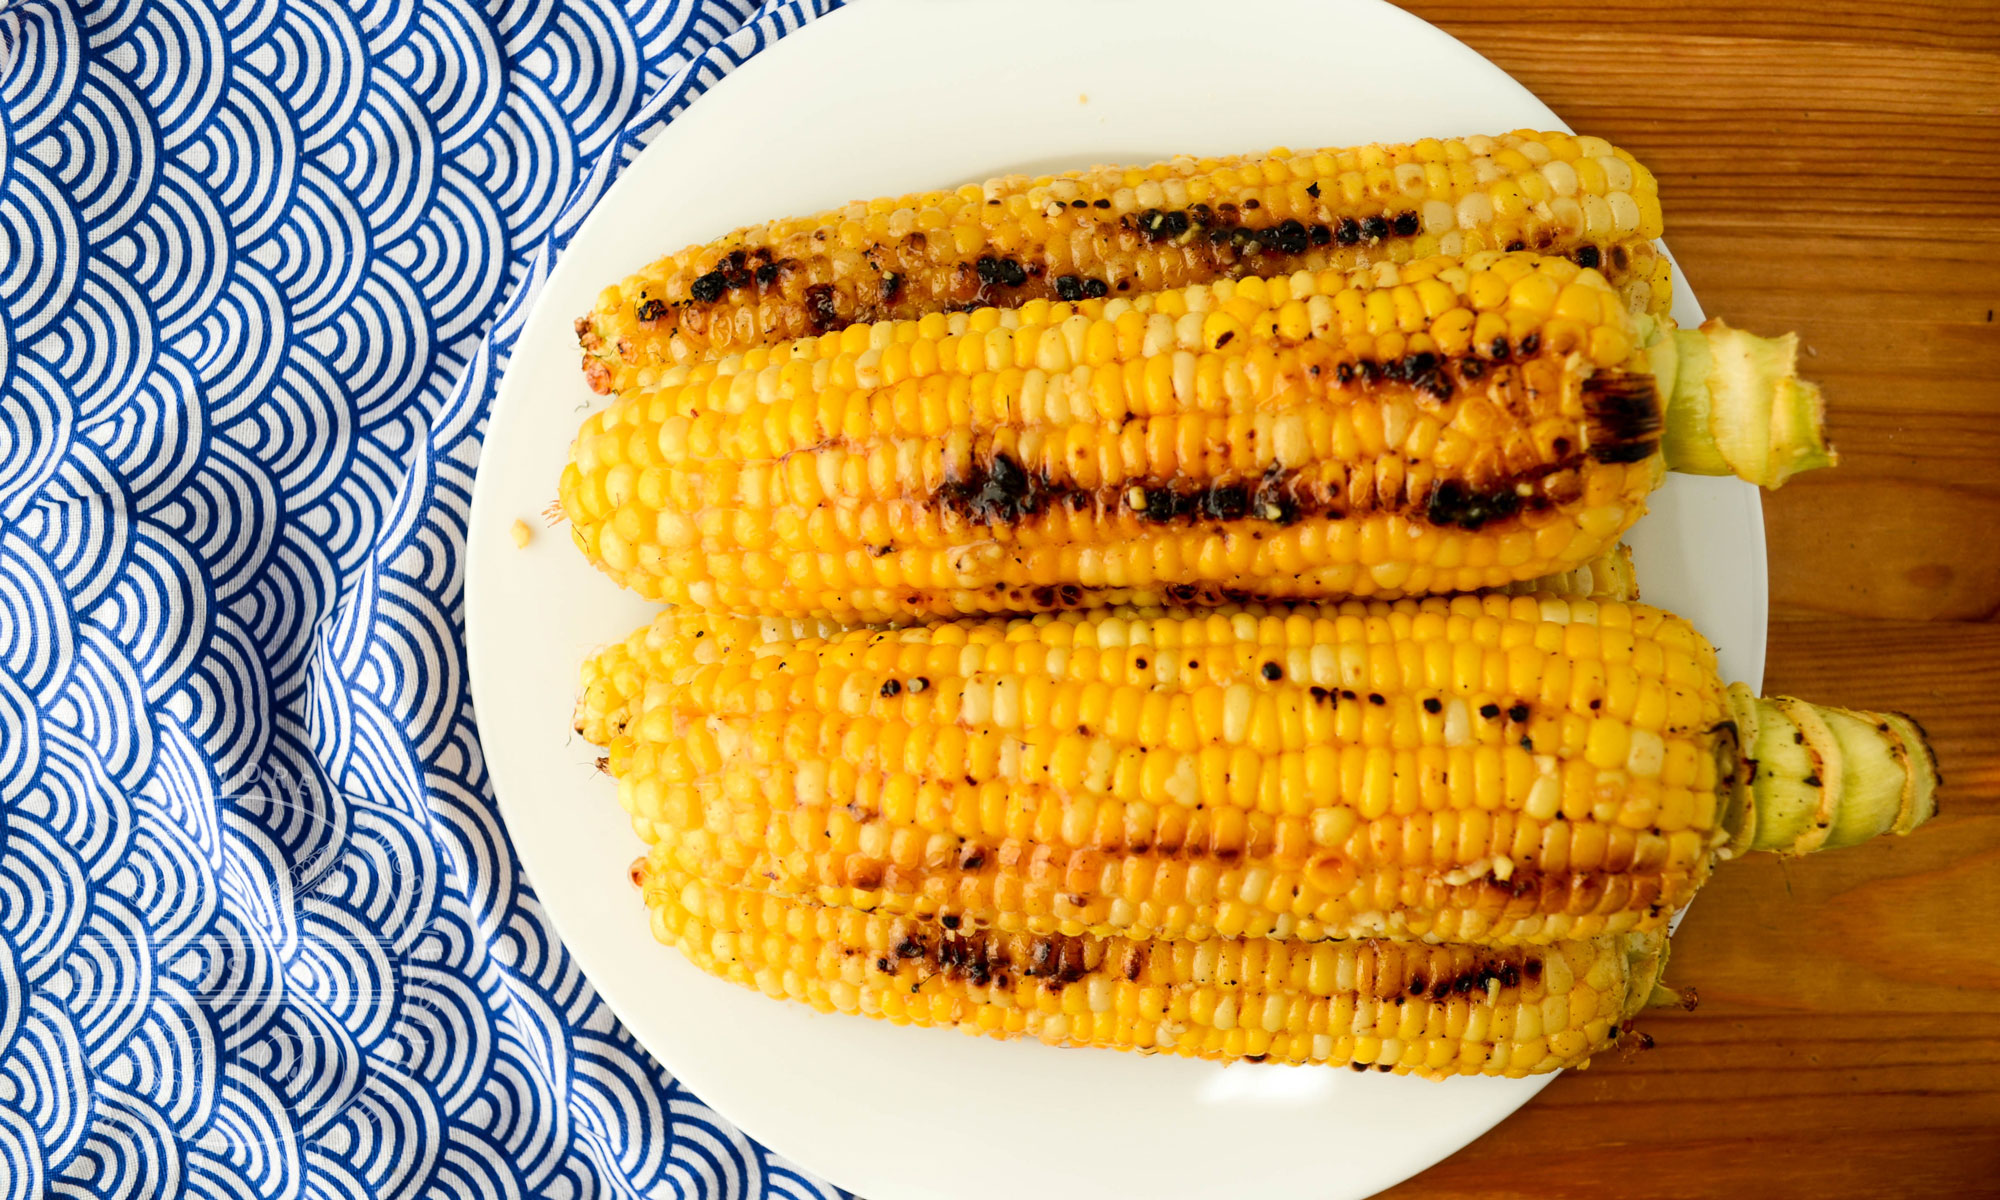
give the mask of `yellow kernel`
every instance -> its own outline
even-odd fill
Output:
[[[1510,289],[1508,297],[1510,307],[1544,317],[1553,310],[1558,296],[1558,285],[1547,276],[1537,272],[1526,275],[1514,283]]]
[[[1630,730],[1622,721],[1599,718],[1591,721],[1585,747],[1585,758],[1591,765],[1608,770],[1625,766],[1630,750]]]
[[[1509,292],[1507,281],[1494,271],[1482,271],[1472,277],[1467,285],[1467,297],[1475,308],[1482,312],[1496,309],[1506,302]]]
[[[1624,363],[1630,356],[1633,350],[1631,338],[1623,331],[1613,326],[1601,325],[1592,330],[1588,352],[1592,361],[1600,367],[1615,367]]]

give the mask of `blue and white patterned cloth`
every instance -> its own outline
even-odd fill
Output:
[[[485,416],[512,339],[551,257],[650,133],[741,60],[838,2],[725,0],[0,0],[0,1198],[798,1196],[835,1194],[744,1138],[680,1087],[621,1028],[562,950],[515,860],[483,771],[461,640],[463,541]]]

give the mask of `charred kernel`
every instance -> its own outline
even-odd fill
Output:
[[[884,682],[880,688],[880,695],[884,698],[891,698],[900,694],[903,688],[899,681],[891,679]]]
[[[976,262],[976,272],[981,282],[987,284],[997,283],[1003,286],[1017,287],[1026,282],[1027,276],[1020,263],[1013,259],[982,255]]]
[[[1478,711],[1480,716],[1487,719],[1496,719],[1500,716],[1501,710],[1497,704],[1491,703],[1487,703],[1482,705]]]
[[[1420,223],[1418,214],[1412,211],[1406,211],[1396,216],[1393,223],[1394,232],[1399,236],[1414,236],[1420,228]]]
[[[1308,186],[1307,190],[1307,194],[1316,199],[1320,197],[1321,193],[1321,187],[1316,181]]]
[[[1344,385],[1353,382],[1356,372],[1354,364],[1346,362],[1342,362],[1336,365],[1336,379],[1339,384]]]
[[[1109,286],[1101,279],[1091,278],[1084,281],[1084,292],[1085,298],[1102,298],[1108,294]]]
[[[1087,207],[1089,202],[1083,199],[1079,198],[1072,201],[1070,207],[1079,209]]]
[[[695,301],[702,303],[711,303],[721,298],[727,287],[726,280],[723,272],[717,269],[695,279],[690,286],[690,293]]]
[[[1802,782],[1807,786],[1816,788],[1822,786],[1822,778],[1816,773],[1805,776]]]
[[[894,272],[886,272],[882,278],[880,291],[881,299],[885,303],[894,301],[902,289],[903,279],[901,275]]]
[[[756,268],[755,275],[758,285],[767,287],[774,283],[777,279],[779,272],[778,265],[771,263],[764,263]]]
[[[1437,697],[1427,697],[1422,702],[1422,706],[1426,712],[1434,715],[1442,712],[1442,703]]]
[[[1249,511],[1250,499],[1245,487],[1219,484],[1210,488],[1204,496],[1202,508],[1204,515],[1221,520],[1235,520],[1244,517]]]
[[[1147,521],[1162,522],[1171,520],[1177,515],[1181,502],[1174,492],[1166,488],[1157,488],[1145,493],[1143,504],[1139,506],[1143,516]]]
[[[913,694],[917,694],[927,690],[930,685],[930,681],[925,677],[920,676],[912,679],[908,686],[908,690]]]
[[[1360,230],[1362,235],[1369,240],[1374,241],[1384,239],[1389,234],[1389,223],[1380,216],[1372,216],[1362,220]]]
[[[1295,219],[1287,219],[1270,232],[1269,240],[1280,252],[1290,254],[1302,253],[1308,248],[1309,242],[1304,225]]]
[[[893,973],[894,968],[890,960],[885,957],[876,959],[874,966],[879,972],[886,973]]]
[[[1478,358],[1468,358],[1459,363],[1459,370],[1462,377],[1469,380],[1477,380],[1483,377],[1485,370],[1484,364]]]
[[[1343,217],[1335,227],[1333,232],[1335,240],[1344,245],[1351,245],[1357,243],[1363,234],[1361,224],[1351,217]]]
[[[1507,519],[1517,514],[1522,507],[1523,497],[1514,487],[1503,485],[1487,492],[1477,492],[1454,480],[1448,480],[1434,486],[1426,506],[1426,518],[1431,524],[1456,526],[1469,531],[1476,531],[1492,521]]]
[[[1316,685],[1309,688],[1309,696],[1315,703],[1326,703],[1332,698],[1332,693],[1326,688]]]
[[[1426,982],[1422,976],[1413,976],[1408,985],[1408,992],[1413,996],[1420,996],[1424,994],[1426,989]]]
[[[1261,668],[1262,677],[1267,681],[1276,682],[1283,678],[1283,671],[1279,664],[1274,661],[1266,661]]]
[[[666,312],[667,306],[664,302],[651,298],[644,298],[638,302],[635,308],[635,315],[639,321],[653,321]]]
[[[841,323],[834,297],[834,288],[829,284],[819,284],[808,287],[805,292],[805,304],[809,327],[816,333],[823,333],[839,327]]]
[[[1496,359],[1507,359],[1510,354],[1510,347],[1507,338],[1503,335],[1495,337],[1490,347],[1491,356]]]
[[[1084,296],[1084,280],[1078,275],[1063,275],[1057,277],[1054,285],[1058,300],[1071,302],[1081,300]]]
[[[1215,342],[1215,348],[1218,349],[1228,344],[1234,337],[1234,332],[1225,330]]]
[[[1523,965],[1523,970],[1527,978],[1532,981],[1540,978],[1543,973],[1543,964],[1539,958],[1531,958]]]
[[[1330,243],[1333,238],[1332,231],[1324,224],[1315,224],[1310,227],[1309,234],[1310,243],[1314,246],[1324,246]]]
[[[1527,247],[1525,242],[1517,239],[1507,243],[1505,249],[1510,252],[1524,251]]]
[[[1371,692],[1367,698],[1369,703],[1373,705],[1380,706],[1386,705],[1386,699],[1382,694]]]
[[[940,923],[945,928],[949,930],[956,930],[960,928],[961,922],[961,918],[955,915],[945,915],[940,918]]]
[[[1247,210],[1255,210],[1261,207],[1261,201],[1254,198],[1250,198],[1245,200],[1242,207]]]
[[[1510,720],[1516,723],[1526,722],[1530,714],[1529,707],[1525,704],[1517,703],[1507,709],[1507,714]]]
[[[1586,245],[1581,247],[1575,252],[1574,261],[1581,267],[1588,269],[1596,269],[1601,263],[1601,253],[1595,245]]]
[[[1342,689],[1339,694],[1342,699],[1349,701],[1355,701],[1357,698],[1357,693],[1350,689]]]
[[[1521,355],[1534,355],[1540,348],[1540,337],[1538,333],[1530,333],[1523,336],[1519,344]]]
[[[977,463],[970,477],[947,480],[939,492],[940,500],[972,521],[983,524],[1013,523],[1040,512],[1046,500],[1041,483],[1008,454],[999,453],[981,470]]]

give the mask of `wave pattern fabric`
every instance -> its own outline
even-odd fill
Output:
[[[619,1026],[565,954],[515,861],[482,768],[461,643],[463,541],[484,419],[511,342],[551,256],[649,134],[737,63],[832,6],[824,0],[0,0],[0,1197],[804,1197],[836,1194],[745,1139],[674,1082]]]

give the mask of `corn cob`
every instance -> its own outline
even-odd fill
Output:
[[[1099,1046],[1211,1059],[1313,1063],[1435,1077],[1463,1074],[1520,1076],[1579,1065],[1614,1041],[1652,994],[1666,947],[1658,934],[1503,948],[1430,945],[1369,940],[1304,944],[1262,940],[1154,941],[954,930],[939,922],[838,908],[715,885],[681,871],[657,852],[634,867],[659,941],[675,947],[702,969],[775,998],[791,998],[822,1009],[1005,1038],[1025,1035],[1058,1046]]]
[[[1389,937],[1491,942],[1545,942],[1660,929],[1722,858],[1749,848],[1798,853],[1916,827],[1932,813],[1935,769],[1914,722],[1725,690],[1710,647],[1685,621],[1644,605],[1555,597],[1486,595],[1289,608],[1090,613],[793,638],[752,620],[669,614],[586,664],[577,729],[601,746],[637,827],[679,866],[713,882],[888,913],[957,918],[973,929],[1144,937]]]
[[[1028,305],[864,327],[667,372],[658,390],[627,395],[585,421],[559,489],[575,542],[602,570],[645,596],[718,610],[873,621],[1109,604],[1474,591],[1571,570],[1604,551],[1640,514],[1660,475],[1661,395],[1672,395],[1667,430],[1689,464],[1775,485],[1794,470],[1831,461],[1819,433],[1817,392],[1792,375],[1790,349],[1719,325],[1672,333],[1626,311],[1600,275],[1559,258],[1489,254],[1267,280],[1252,278],[1109,301]]]
[[[1628,154],[1598,139],[1524,131],[1505,135],[1311,152],[1203,159],[1183,157],[1145,167],[1101,167],[1041,178],[1005,177],[984,184],[857,203],[807,217],[751,226],[660,260],[602,294],[593,312],[576,322],[587,380],[599,393],[649,387],[665,366],[861,324],[981,307],[1132,294],[1222,279],[1514,248],[1559,253],[1603,270],[1636,309],[1664,314],[1669,300],[1668,265],[1651,243],[1662,232],[1657,188],[1651,174]]]

